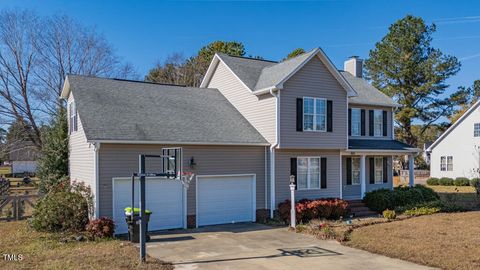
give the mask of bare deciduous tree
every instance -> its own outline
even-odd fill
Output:
[[[111,46],[102,35],[98,34],[95,30],[84,26],[66,16],[41,17],[30,11],[9,10],[0,12],[0,125],[9,125],[14,122],[20,123],[32,144],[40,150],[42,146],[41,131],[41,125],[47,122],[58,110],[58,106],[65,106],[59,99],[66,75],[71,74],[94,76],[124,78],[134,78],[138,77],[131,65],[123,64],[121,60],[114,52]]]

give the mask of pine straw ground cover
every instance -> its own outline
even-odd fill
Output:
[[[443,213],[417,217],[403,220],[361,227],[353,230],[350,234],[349,241],[343,242],[345,245],[366,250],[371,252],[443,269],[480,269],[480,212],[451,213]]]
[[[173,270],[173,265],[148,257],[146,263],[139,265],[138,261],[139,249],[129,242],[110,239],[112,240],[86,241],[78,242],[74,240],[64,243],[59,240],[71,237],[66,235],[45,233],[40,233],[30,229],[25,221],[17,222],[0,222],[0,269],[142,269]],[[6,261],[3,254],[22,254],[23,260],[19,261]]]

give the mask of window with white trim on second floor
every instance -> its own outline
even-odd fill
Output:
[[[474,137],[480,137],[480,123],[474,123]]]
[[[70,104],[69,102],[69,132],[70,134],[77,130],[77,112],[75,102],[71,102]]]
[[[351,167],[352,173],[352,185],[360,185],[360,158],[356,157],[355,157],[353,158],[352,159],[352,169]]]
[[[383,111],[381,110],[374,110],[374,136],[383,136]]]
[[[327,111],[327,107],[326,100],[322,98],[317,98],[303,97],[303,131],[326,131]]]
[[[354,136],[360,136],[361,134],[361,109],[352,108],[351,111],[351,135]]]
[[[297,157],[297,190],[314,189],[320,189],[320,174],[321,170],[320,157]]]
[[[383,182],[383,157],[375,157],[374,161],[375,163],[375,175],[374,180],[375,178],[375,184],[382,184]]]

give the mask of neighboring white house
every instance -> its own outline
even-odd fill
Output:
[[[479,177],[480,155],[480,101],[476,103],[467,111],[446,131],[427,149],[430,154],[430,173],[431,177],[449,177],[453,178],[460,177],[465,177],[470,178]]]

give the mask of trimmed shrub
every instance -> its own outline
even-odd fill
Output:
[[[427,179],[426,183],[429,185],[434,186],[439,185],[439,179],[437,178],[431,178]]]
[[[346,201],[339,199],[317,199],[315,200],[303,199],[295,203],[295,207],[296,217],[299,222],[307,222],[313,219],[319,218],[330,219],[337,219],[347,214],[347,210],[348,204]],[[278,212],[280,219],[285,222],[289,222],[290,216],[290,200],[286,200],[278,205]]]
[[[89,235],[92,239],[101,238],[112,238],[114,233],[115,226],[114,221],[110,218],[104,217],[100,217],[102,218],[95,219],[90,221],[86,227],[86,230]]]
[[[396,218],[396,212],[394,210],[390,210],[386,209],[388,210],[384,210],[382,214],[383,214],[383,217],[389,220],[392,220]]]
[[[30,223],[33,228],[38,231],[58,232],[69,231],[76,232],[85,230],[85,226],[88,224],[90,211],[92,210],[92,198],[90,188],[85,186],[83,183],[73,183],[71,184],[63,182],[53,189],[37,202]]]
[[[469,186],[470,184],[470,180],[467,178],[463,177],[459,177],[455,179],[454,184],[456,186]]]
[[[405,211],[404,214],[412,216],[416,216],[427,215],[433,214],[438,212],[442,209],[435,207],[418,207],[411,209]]]
[[[453,186],[454,184],[454,180],[452,178],[444,177],[439,179],[439,185],[448,186]]]
[[[392,191],[388,189],[380,189],[365,193],[365,196],[363,200],[367,206],[368,207],[372,210],[374,211],[381,212],[386,209],[391,208],[390,209],[394,207],[392,196]]]
[[[432,189],[422,185],[417,185],[414,187],[398,187],[392,190],[386,189],[381,189],[369,192],[366,193],[364,199],[365,204],[373,211],[381,212],[387,209],[394,209],[397,207],[408,206],[416,206],[417,204],[439,200],[439,196]]]

